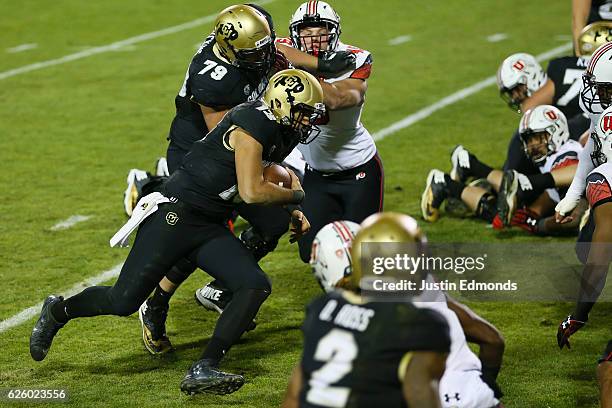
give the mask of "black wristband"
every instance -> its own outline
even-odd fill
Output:
[[[293,190],[293,196],[291,201],[290,204],[300,204],[303,200],[305,196],[305,192],[302,190]]]
[[[297,210],[301,212],[303,212],[302,207],[298,204],[288,204],[284,206],[285,209],[291,216],[295,210]]]

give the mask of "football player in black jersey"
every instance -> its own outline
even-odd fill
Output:
[[[178,261],[186,257],[232,290],[236,294],[219,318],[213,334],[200,359],[191,366],[181,384],[181,389],[188,394],[203,392],[222,394],[234,392],[244,384],[242,375],[227,374],[219,370],[218,365],[225,354],[244,332],[272,290],[269,280],[247,248],[226,227],[224,222],[240,200],[250,203],[287,205],[287,210],[296,221],[292,234],[296,239],[308,230],[308,222],[297,206],[303,199],[304,193],[297,177],[293,173],[291,188],[284,188],[263,179],[263,161],[281,162],[298,143],[308,143],[317,133],[314,123],[324,114],[323,93],[318,80],[306,72],[292,69],[279,72],[272,77],[261,100],[241,104],[229,112],[212,132],[194,144],[181,165],[162,187],[163,194],[156,192],[143,198],[137,209],[140,213],[149,210],[153,213],[142,220],[134,242],[116,283],[112,286],[93,286],[70,298],[48,296],[30,338],[30,354],[37,362],[44,359],[57,332],[71,319],[101,315],[127,316],[135,312],[168,270]]]
[[[370,282],[375,275],[362,267],[362,254],[366,243],[410,243],[422,248],[424,241],[414,219],[403,214],[383,213],[370,216],[365,220],[352,245],[353,272],[343,280],[344,291],[334,291],[317,298],[308,305],[303,326],[304,348],[301,361],[293,371],[282,408],[302,408],[343,407],[350,408],[383,407],[387,408],[402,407],[420,408],[439,407],[438,382],[444,373],[446,357],[450,349],[449,327],[444,317],[432,309],[417,309],[408,299],[392,301],[370,298]],[[392,256],[377,251],[376,256]],[[384,279],[384,275],[376,275],[376,279]]]
[[[229,109],[243,102],[259,99],[267,83],[269,74],[287,63],[275,49],[272,18],[264,9],[256,5],[236,5],[223,10],[216,19],[214,31],[201,46],[189,66],[181,89],[175,99],[176,114],[170,129],[167,155],[168,169],[171,175],[179,166],[190,147],[213,129]],[[167,275],[162,279],[151,298],[143,305],[139,313],[143,331],[143,339],[146,349],[154,355],[170,351],[172,347],[165,330],[165,323],[169,307],[169,301],[177,287],[195,270],[195,265],[187,259],[182,259],[170,269]],[[275,248],[280,237],[288,231],[289,215],[279,208],[240,203],[235,210],[253,226],[241,234],[241,239],[259,260]],[[318,69],[323,74],[350,68],[353,57],[346,53],[339,53],[329,58],[323,56],[310,60],[303,58],[298,62]],[[131,172],[132,177],[126,192],[126,209],[130,212],[141,194],[137,186],[146,182],[135,177],[137,173]],[[165,177],[158,177],[142,187],[143,193],[148,193],[159,187]],[[217,281],[208,285],[215,289],[222,287]],[[222,312],[222,307],[212,303],[210,307]]]

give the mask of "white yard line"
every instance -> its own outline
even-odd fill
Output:
[[[217,15],[216,13],[210,15],[177,25],[132,37],[106,45],[92,48],[58,58],[50,60],[34,63],[6,71],[0,73],[0,80],[37,70],[89,57],[95,55],[111,51],[116,51],[120,48],[142,42],[183,31],[209,23],[214,21]],[[254,3],[262,5],[270,3],[276,0],[261,0]]]
[[[72,287],[63,293],[63,297],[69,297],[78,293],[87,287],[100,284],[118,276],[124,263],[121,263],[110,269],[76,284]],[[39,314],[43,304],[42,300],[40,303],[25,309],[9,318],[3,321],[0,321],[0,334],[29,320]]]
[[[474,84],[445,97],[434,103],[380,130],[373,134],[374,140],[381,140],[387,137],[428,117],[437,111],[441,109],[464,99],[474,94],[487,87],[496,83],[496,76],[493,75]],[[572,44],[568,43],[552,49],[536,56],[537,61],[543,61],[572,49]]]
[[[52,231],[56,231],[70,228],[78,223],[83,222],[88,220],[92,217],[91,216],[85,215],[74,215],[56,224],[49,229]]]
[[[504,33],[498,33],[490,35],[485,39],[489,42],[493,43],[502,41],[508,38],[509,37],[508,34]]]
[[[35,43],[25,43],[27,44],[23,44],[13,47],[5,49],[7,53],[17,53],[37,48],[39,44]]]
[[[443,108],[466,98],[486,87],[495,83],[495,76],[491,76],[468,87],[458,91],[442,99],[437,102],[414,113],[406,117],[375,133],[373,136],[375,140],[380,140],[401,130],[421,120],[426,118],[435,112]],[[0,321],[0,333],[23,323],[36,316],[42,306],[42,302],[38,304],[23,310],[17,314],[3,321]],[[66,293],[65,296],[70,296],[79,292],[84,287],[101,283],[115,277],[119,274],[122,264],[120,264],[111,269],[77,284]],[[538,55],[536,58],[540,61],[548,59],[572,48],[572,44],[568,43]]]
[[[393,46],[401,44],[406,42],[411,41],[412,37],[409,35],[402,35],[389,40],[388,43],[388,44]]]

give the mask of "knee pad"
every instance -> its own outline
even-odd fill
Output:
[[[476,212],[476,216],[487,221],[491,223],[497,212],[497,200],[495,196],[489,193],[485,193],[480,199],[477,206]]]
[[[278,238],[270,237],[265,237],[252,227],[251,227],[240,234],[240,239],[253,255],[257,262],[275,249],[278,243]]]

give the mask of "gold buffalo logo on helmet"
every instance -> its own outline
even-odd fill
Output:
[[[218,34],[222,35],[228,40],[232,41],[237,39],[239,35],[238,31],[237,31],[232,23],[223,23],[218,26],[217,31]]]
[[[283,76],[277,77],[274,81],[274,87],[283,86],[289,94],[294,93],[299,93],[304,91],[305,87],[300,77],[294,75],[290,76]]]

